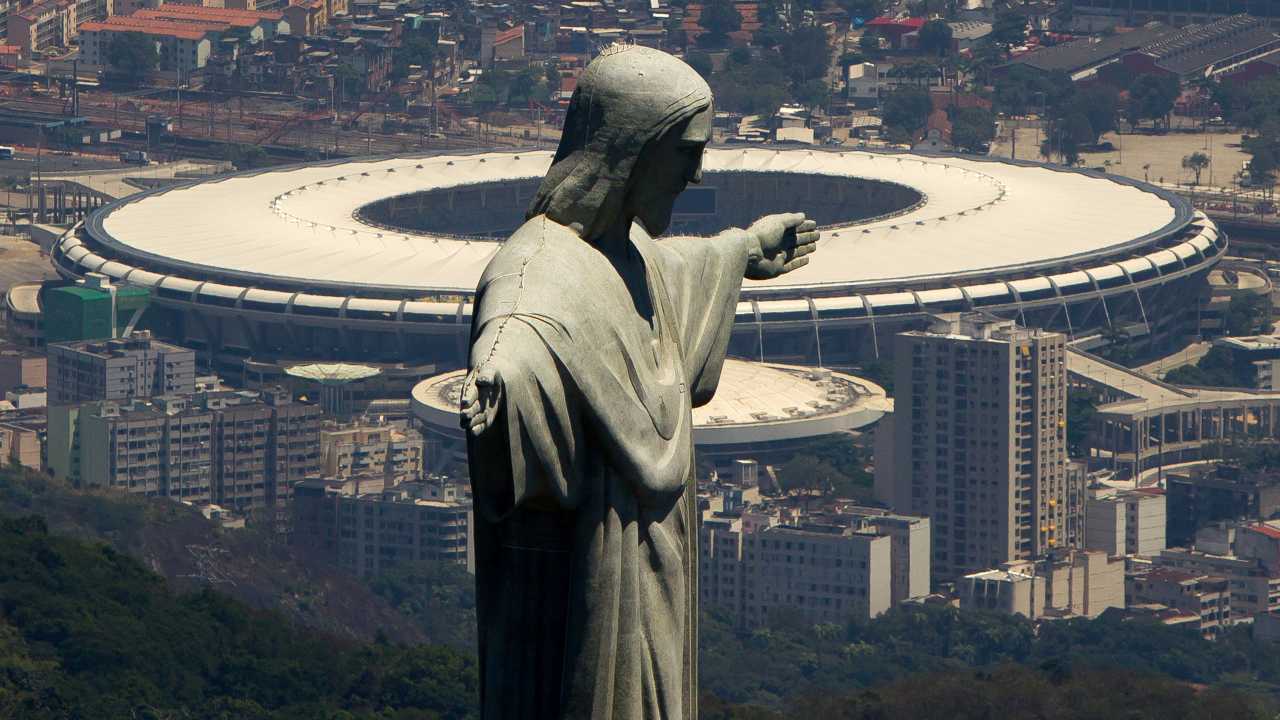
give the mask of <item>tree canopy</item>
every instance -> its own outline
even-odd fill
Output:
[[[995,136],[995,118],[992,112],[980,107],[959,108],[952,111],[950,119],[952,124],[952,144],[968,153],[983,153]]]
[[[160,61],[160,54],[155,41],[141,32],[127,32],[125,33],[114,33],[106,51],[106,60],[113,73],[133,84],[138,84],[145,80],[158,66]]]
[[[1004,9],[997,12],[990,37],[992,41],[1006,50],[1013,46],[1021,45],[1026,37],[1027,22],[1025,17],[1014,9]]]
[[[426,72],[430,73],[434,65],[436,54],[436,45],[427,36],[419,34],[410,34],[403,39],[400,46],[393,50],[391,76],[397,78],[404,78],[408,76],[410,66],[415,65],[420,66]]]
[[[918,47],[920,51],[939,56],[944,56],[950,53],[952,48],[953,32],[950,26],[944,21],[935,19],[925,23],[918,32]]]
[[[924,127],[932,110],[932,102],[927,91],[915,88],[908,88],[895,91],[884,100],[882,118],[885,124],[909,136]]]
[[[1129,89],[1129,100],[1125,110],[1126,117],[1130,124],[1136,126],[1144,120],[1150,120],[1158,124],[1163,119],[1166,123],[1180,92],[1180,86],[1177,76],[1160,76],[1152,74],[1137,75]]]
[[[699,43],[711,47],[723,47],[727,42],[729,33],[738,31],[741,27],[742,17],[730,0],[710,0],[703,6],[697,22],[706,32],[698,37]]]
[[[1194,175],[1194,184],[1199,185],[1202,173],[1210,164],[1210,159],[1208,155],[1202,152],[1197,151],[1183,157],[1181,164],[1183,168],[1190,170]]]
[[[269,718],[336,717],[342,711],[351,719],[383,717],[383,708],[398,708],[398,717],[473,718],[477,685],[474,660],[440,646],[353,645],[297,629],[273,614],[256,612],[211,590],[175,596],[161,578],[111,548],[50,535],[42,518],[0,519],[0,716],[35,720],[59,718]]]

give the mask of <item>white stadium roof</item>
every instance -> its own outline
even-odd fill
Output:
[[[424,158],[374,159],[292,167],[194,184],[129,200],[94,218],[102,224],[93,237],[111,247],[111,255],[153,270],[198,278],[210,271],[246,284],[292,282],[317,285],[470,293],[498,245],[493,242],[385,229],[357,220],[358,208],[395,195],[543,175],[553,154],[541,151]],[[946,278],[1001,269],[1049,265],[1059,260],[1118,253],[1179,222],[1179,209],[1153,189],[1126,181],[1035,165],[926,155],[753,148],[707,150],[706,172],[779,172],[866,178],[903,184],[921,192],[927,200],[908,213],[864,224],[826,229],[815,263],[774,281],[748,284],[744,291],[807,287],[875,285],[894,280]]]

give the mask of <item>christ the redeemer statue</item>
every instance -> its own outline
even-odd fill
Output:
[[[475,508],[474,532],[482,715],[483,720],[694,720],[697,716],[697,526],[691,408],[709,402],[716,389],[743,279],[770,279],[804,264],[819,235],[803,214],[774,215],[712,237],[655,238],[668,228],[675,199],[688,183],[700,182],[703,152],[712,132],[712,94],[699,74],[671,55],[642,47],[614,46],[586,67],[571,101],[560,146],[522,225],[493,258],[478,285],[462,406]]]

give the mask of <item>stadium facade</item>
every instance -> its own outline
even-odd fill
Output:
[[[932,313],[981,310],[1077,337],[1123,332],[1135,341],[1165,347],[1199,331],[1199,300],[1207,295],[1205,276],[1223,255],[1228,240],[1210,220],[1173,193],[1127,178],[1042,164],[970,157],[752,146],[708,149],[703,184],[687,190],[677,209],[675,232],[709,233],[772,212],[804,210],[825,228],[820,248],[810,266],[771,281],[745,283],[738,309],[730,354],[759,361],[837,367],[890,353],[892,333],[923,327]],[[502,237],[517,227],[552,153],[533,151],[342,160],[243,173],[135,195],[103,208],[55,244],[52,262],[68,280],[94,272],[152,292],[151,329],[163,338],[199,349],[217,371],[249,382],[277,380],[287,366],[301,361],[336,360],[378,364],[386,381],[404,386],[464,363],[474,285]]]

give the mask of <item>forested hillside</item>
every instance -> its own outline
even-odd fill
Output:
[[[473,660],[442,646],[347,643],[291,625],[273,613],[258,612],[211,590],[174,595],[161,578],[110,547],[51,535],[40,517],[0,520],[0,718],[171,718],[467,718],[474,712],[475,676]]]
[[[294,622],[334,635],[369,641],[380,633],[404,642],[435,641],[422,633],[421,626],[389,606],[364,583],[327,564],[299,553],[271,533],[248,530],[225,531],[190,507],[162,499],[150,499],[113,492],[77,491],[61,482],[23,468],[0,465],[0,518],[40,514],[54,534],[107,543],[166,578],[175,590],[192,591],[210,587],[256,608],[276,610]]]

